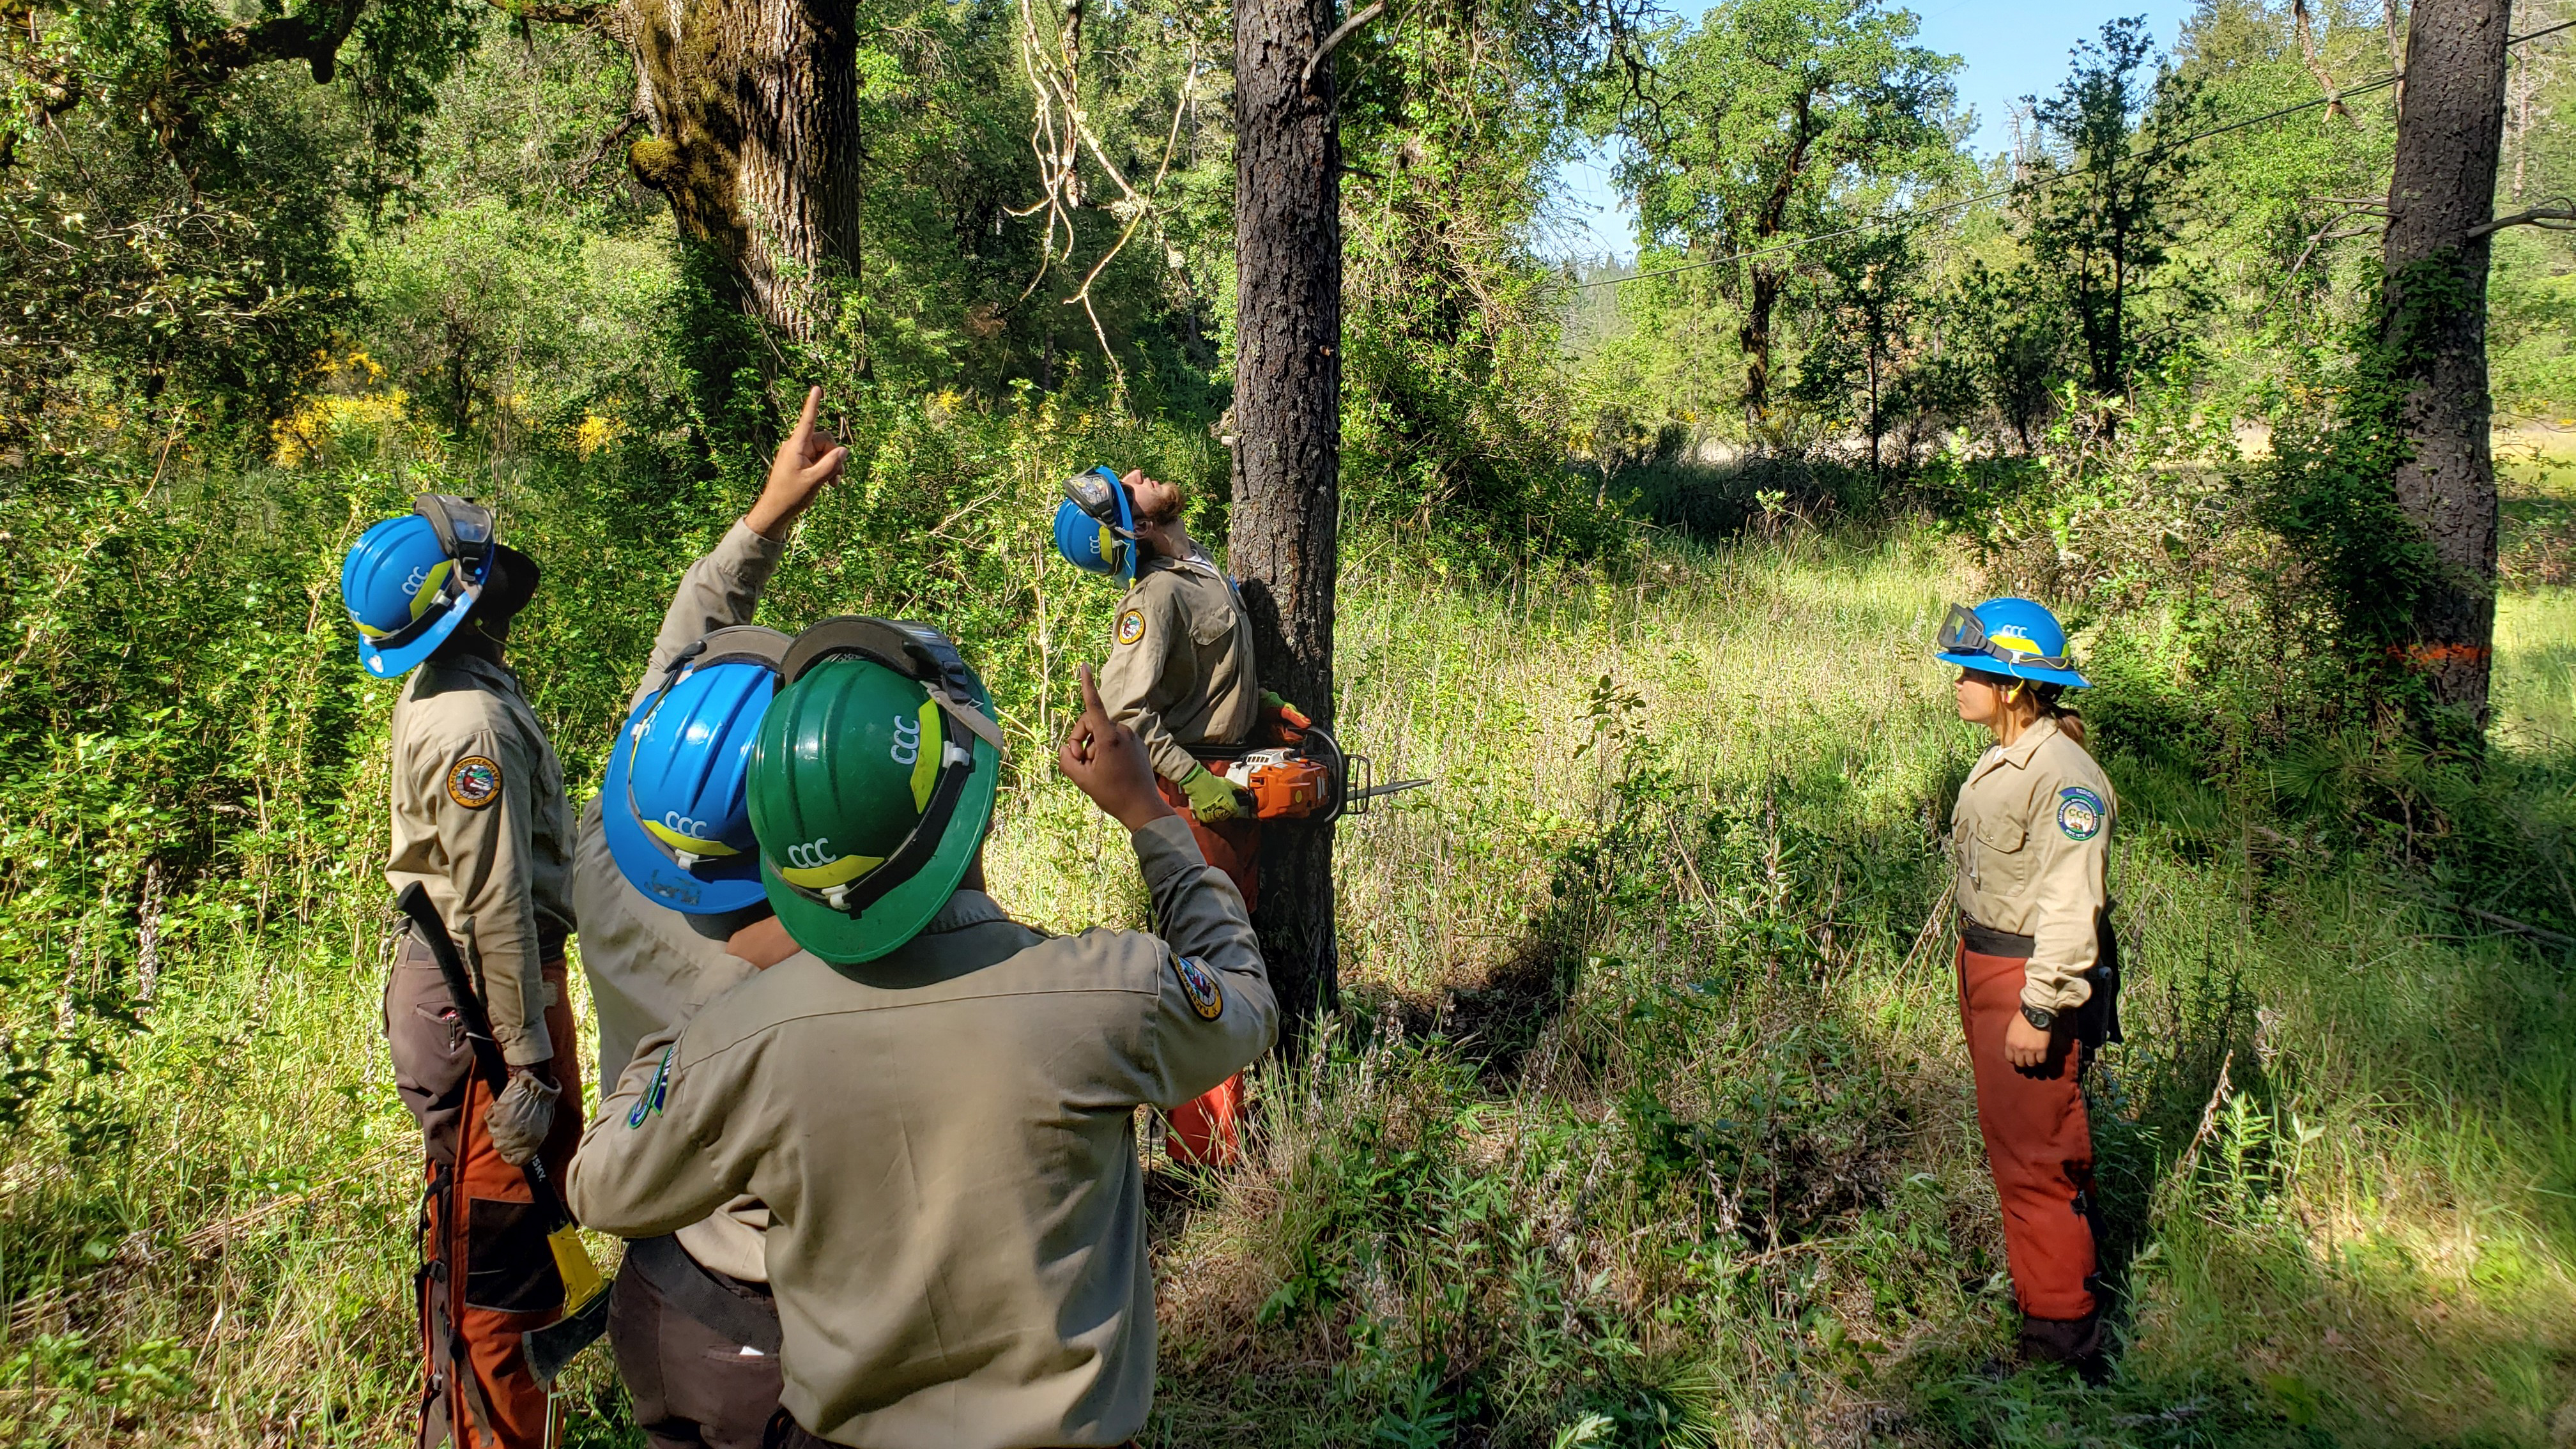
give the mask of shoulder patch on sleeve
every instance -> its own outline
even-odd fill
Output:
[[[2072,786],[2060,790],[2056,819],[2058,825],[2065,837],[2079,842],[2091,839],[2101,831],[2108,812],[2101,797],[2086,787]]]
[[[1215,1021],[1225,1008],[1222,990],[1213,974],[1193,958],[1174,956],[1174,969],[1195,1013],[1203,1020]]]
[[[638,1129],[652,1116],[659,1115],[664,1111],[671,1060],[675,1047],[666,1047],[657,1065],[654,1075],[627,1115],[626,1124],[630,1130]]]
[[[1141,608],[1131,606],[1122,610],[1117,618],[1114,634],[1116,643],[1121,646],[1133,645],[1144,638],[1146,631],[1145,617]]]
[[[469,755],[457,761],[446,774],[445,787],[450,798],[459,806],[471,810],[483,809],[499,798],[502,792],[502,772],[494,760],[484,755]]]

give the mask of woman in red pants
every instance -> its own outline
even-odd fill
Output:
[[[1951,611],[1938,640],[1937,658],[1961,668],[1955,693],[1961,719],[1986,728],[1994,740],[1962,785],[1951,830],[1961,934],[1958,969],[1962,1021],[1974,1070],[1978,1115],[2003,1216],[2008,1262],[2023,1321],[2021,1344],[2024,1359],[2072,1363],[2090,1382],[2104,1373],[2095,1278],[2098,1262],[2092,1142],[2079,1079],[2091,1048],[2115,1036],[2116,964],[2108,943],[2106,863],[2117,802],[2104,774],[2085,748],[2082,722],[2058,703],[2062,691],[2088,685],[2069,660],[2065,632],[2051,612],[2031,600],[2006,597]]]

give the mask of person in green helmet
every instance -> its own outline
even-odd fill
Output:
[[[575,1157],[567,1191],[585,1225],[631,1237],[670,1231],[747,1192],[771,1206],[764,1252],[782,1328],[783,1422],[771,1444],[967,1449],[1118,1445],[1144,1427],[1155,1377],[1153,1302],[1133,1109],[1186,1103],[1271,1047],[1278,1008],[1240,895],[1161,795],[1145,744],[1111,716],[1085,666],[1079,714],[1056,766],[1131,835],[1160,934],[1104,929],[1055,938],[1011,920],[986,892],[981,857],[1001,764],[1000,735],[984,687],[943,637],[923,626],[842,618],[813,626],[791,645],[752,751],[747,796],[770,898],[801,951],[640,1046]]]

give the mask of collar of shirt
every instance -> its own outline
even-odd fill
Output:
[[[1223,582],[1224,577],[1204,551],[1193,545],[1191,554],[1185,559],[1174,559],[1158,554],[1147,560],[1143,572],[1149,573],[1164,569],[1192,570]]]
[[[525,696],[517,675],[512,670],[476,655],[460,651],[452,657],[440,658],[434,661],[438,667],[470,675],[483,684],[501,689],[524,700]]]
[[[949,900],[924,928],[922,934],[934,934],[951,932],[990,922],[1009,920],[1008,916],[990,896],[983,891],[961,888],[953,893]]]
[[[2006,764],[2019,768],[2027,767],[2032,757],[2043,741],[2059,732],[2053,718],[2043,715],[2036,719],[2009,745],[1993,746],[1984,754],[1971,777],[1973,781]]]

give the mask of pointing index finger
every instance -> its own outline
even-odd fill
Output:
[[[794,431],[795,438],[800,446],[811,436],[818,414],[821,388],[816,385],[810,387],[803,403],[800,416]]]

